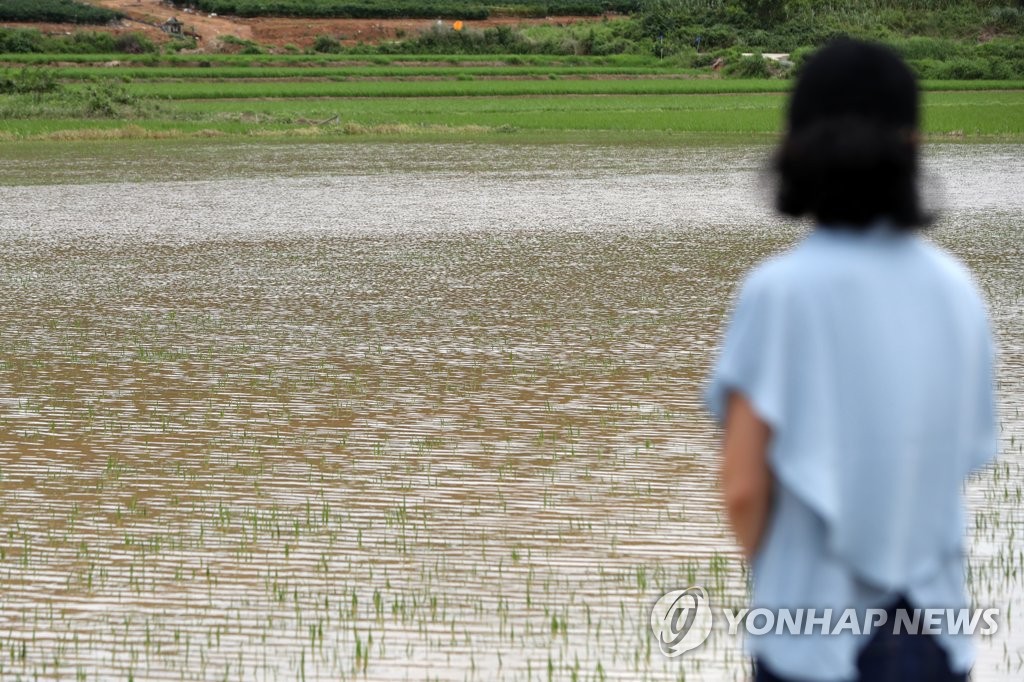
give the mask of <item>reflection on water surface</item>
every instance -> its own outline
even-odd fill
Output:
[[[698,398],[736,281],[753,263],[791,243],[802,232],[767,213],[762,170],[768,147],[646,148],[454,145],[128,145],[121,147],[19,147],[0,172],[0,678],[186,680],[405,679],[612,680],[741,679],[746,669],[737,642],[721,634],[683,660],[662,658],[646,633],[647,609],[664,590],[702,583],[719,604],[742,605],[745,576],[716,504],[714,432]],[[1000,465],[972,484],[972,588],[979,603],[1022,607],[1021,473],[1024,391],[1021,153],[1015,146],[947,146],[930,149],[929,170],[940,186],[944,214],[935,238],[971,263],[989,296],[1000,339],[1004,453]],[[1018,679],[1024,644],[1011,619],[1000,635],[983,643],[977,679]]]

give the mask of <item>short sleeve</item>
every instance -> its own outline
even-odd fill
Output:
[[[724,422],[729,393],[738,390],[751,404],[756,413],[777,432],[781,426],[786,388],[786,354],[793,348],[787,337],[790,328],[785,302],[779,291],[773,289],[759,271],[755,271],[743,284],[727,328],[718,357],[705,392],[705,405],[720,425]]]

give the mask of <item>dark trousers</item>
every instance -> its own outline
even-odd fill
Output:
[[[857,658],[858,682],[966,682],[969,676],[964,673],[954,673],[950,669],[947,655],[932,635],[920,634],[909,634],[904,630],[894,635],[892,625],[897,609],[913,609],[911,605],[902,599],[888,609],[888,618],[885,626],[878,628]],[[775,675],[759,661],[754,661],[755,682],[791,682],[788,678]]]

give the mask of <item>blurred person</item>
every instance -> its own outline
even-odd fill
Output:
[[[993,383],[993,343],[984,302],[966,266],[920,234],[930,221],[921,208],[918,191],[919,93],[913,73],[893,51],[875,44],[842,39],[814,54],[801,72],[789,102],[785,134],[774,160],[780,212],[814,219],[814,229],[792,249],[757,266],[743,282],[706,395],[710,411],[723,426],[721,481],[730,526],[752,567],[752,607],[834,609],[885,610],[888,622],[867,632],[773,632],[746,638],[757,682],[784,680],[940,681],[966,680],[975,656],[971,637],[945,629],[935,634],[895,634],[893,624],[897,609],[966,608],[964,481],[993,458],[998,450]]]

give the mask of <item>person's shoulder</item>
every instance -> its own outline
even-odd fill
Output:
[[[780,293],[790,290],[808,277],[815,268],[815,260],[808,253],[803,242],[799,242],[787,250],[769,257],[759,263],[749,271],[744,280],[742,290],[749,295],[767,295],[771,293]]]

